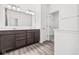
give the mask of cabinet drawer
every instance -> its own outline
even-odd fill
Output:
[[[26,34],[24,33],[19,33],[21,34],[16,34],[16,37],[21,36],[26,36]]]
[[[16,34],[16,40],[19,40],[26,39],[26,34]]]
[[[31,35],[31,33],[26,33],[26,35]]]
[[[18,30],[17,29],[16,34],[25,33],[27,32],[25,31]]]
[[[27,39],[32,38],[32,36],[27,36]]]
[[[0,31],[1,36],[2,35],[11,34],[15,34],[15,31]]]
[[[16,37],[16,40],[26,40],[26,37]]]
[[[25,40],[17,40],[16,43],[16,47],[20,47],[25,45]]]
[[[28,33],[32,32],[32,30],[27,30],[27,34]]]

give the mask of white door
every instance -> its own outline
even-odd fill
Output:
[[[41,40],[42,42],[48,40],[48,11],[49,7],[48,9],[49,6],[45,4],[42,4],[41,7]]]

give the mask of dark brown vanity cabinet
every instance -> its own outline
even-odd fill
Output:
[[[23,47],[21,46],[26,46],[40,41],[40,30],[38,29],[34,29],[30,30],[10,30],[4,31],[0,31],[0,53],[5,53],[6,51],[18,48]]]

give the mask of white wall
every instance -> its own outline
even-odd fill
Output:
[[[0,26],[5,26],[5,17],[4,6],[2,5],[0,5]]]
[[[68,30],[78,30],[79,29],[78,26],[79,28],[78,24],[79,20],[78,22],[78,16],[77,18],[78,12],[78,5],[74,4],[58,4],[54,5],[56,4],[52,5],[54,4],[50,5],[50,13],[57,11],[59,11],[59,29]],[[73,16],[74,16],[74,17],[73,18]]]
[[[59,29],[55,30],[54,34],[55,32],[54,36],[55,34],[55,40],[54,38],[55,44],[55,54],[61,55],[66,54],[66,55],[71,54],[79,54],[79,16],[77,15],[79,15],[78,11],[79,13],[78,9],[79,9],[78,5],[74,4],[68,4],[62,5],[64,4],[60,5],[56,5],[58,4],[54,5],[50,5],[50,14],[52,12],[59,11]]]
[[[71,30],[73,31],[69,30],[55,30],[55,40],[54,38],[55,46],[54,44],[55,48],[54,46],[55,50],[54,48],[54,54],[57,55],[76,55],[74,54],[79,55],[79,31],[75,31]]]

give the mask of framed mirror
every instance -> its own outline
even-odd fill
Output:
[[[5,9],[5,26],[32,26],[32,15],[30,14],[28,14],[24,12],[14,10],[6,8]]]

